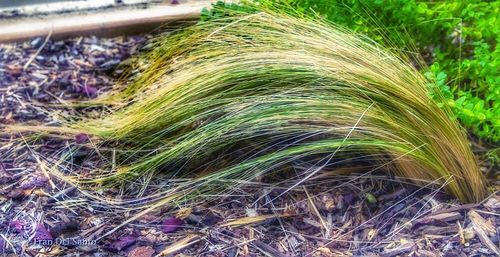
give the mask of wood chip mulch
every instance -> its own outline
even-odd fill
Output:
[[[462,204],[433,187],[417,187],[401,179],[379,174],[361,174],[335,178],[326,173],[282,195],[291,183],[257,181],[234,191],[230,195],[211,197],[199,203],[183,206],[167,206],[151,211],[107,236],[101,237],[134,215],[134,211],[123,211],[114,215],[99,206],[94,205],[82,192],[47,172],[48,166],[36,153],[48,154],[55,153],[69,146],[81,144],[85,139],[39,141],[33,146],[16,133],[6,134],[0,135],[0,255],[9,256],[120,256],[139,257],[162,256],[443,256],[500,256],[500,193],[494,193],[481,204]],[[143,36],[108,38],[83,37],[61,41],[39,38],[28,42],[0,45],[0,125],[36,122],[57,126],[57,117],[71,115],[71,111],[60,107],[66,101],[95,98],[112,87],[122,72],[116,65],[134,54],[147,42]],[[119,200],[121,190],[110,190],[105,193]]]

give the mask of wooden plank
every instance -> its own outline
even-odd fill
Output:
[[[202,9],[210,6],[211,0],[190,2],[176,5],[157,5],[151,6],[145,9],[125,9],[62,15],[53,17],[36,17],[23,19],[7,20],[0,21],[0,42],[8,42],[24,40],[39,36],[47,36],[52,30],[52,37],[57,38],[90,34],[103,35],[113,35],[125,33],[133,31],[133,33],[142,32],[148,32],[153,28],[163,23],[178,21],[189,20],[198,18]]]

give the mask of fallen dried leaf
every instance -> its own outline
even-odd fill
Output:
[[[150,246],[140,246],[142,247],[137,247],[132,250],[128,253],[128,257],[151,257],[154,253],[155,252],[153,248]]]
[[[374,239],[378,233],[378,230],[373,228],[372,228],[368,230],[366,238],[370,241]]]
[[[22,72],[23,71],[23,67],[19,64],[15,63],[17,64],[12,64],[6,65],[7,70],[11,75],[15,77],[19,76]]]
[[[24,232],[25,222],[22,220],[13,220],[9,222],[9,227],[14,228],[18,233],[22,233]]]
[[[113,250],[117,250],[119,251],[128,247],[132,245],[136,242],[137,238],[138,237],[131,235],[127,235],[129,236],[124,236],[113,242],[109,248],[110,248]]]
[[[89,141],[89,136],[86,134],[82,133],[75,135],[75,141],[77,144],[81,144],[85,143]]]
[[[26,196],[25,192],[26,191],[19,187],[12,189],[7,195],[7,197],[14,199],[20,199]]]
[[[86,85],[83,88],[83,94],[84,92],[86,96],[91,98],[95,98],[97,95],[97,93],[98,89],[92,86]]]
[[[335,209],[336,206],[335,201],[333,198],[330,194],[324,194],[323,196],[322,194],[321,201],[322,204],[321,209],[328,211],[329,212],[330,212]],[[340,204],[340,201],[339,202]]]
[[[38,223],[35,230],[35,234],[34,239],[39,240],[53,240],[53,236],[51,234],[45,227],[42,223]]]
[[[180,209],[176,214],[175,217],[182,220],[186,219],[186,217],[188,217],[192,212],[192,208],[184,208]]]

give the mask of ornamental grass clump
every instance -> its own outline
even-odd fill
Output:
[[[252,14],[234,13],[225,17],[198,23],[172,35],[155,38],[154,49],[138,58],[147,66],[129,87],[117,89],[97,102],[113,106],[112,111],[95,118],[86,118],[68,123],[61,133],[87,133],[101,146],[112,145],[116,152],[115,162],[83,176],[74,177],[75,183],[82,185],[113,185],[129,183],[147,175],[163,173],[182,180],[169,190],[171,196],[193,197],[234,188],[263,175],[281,173],[299,165],[303,168],[294,187],[322,170],[335,170],[349,160],[349,165],[371,165],[367,172],[378,170],[391,172],[416,182],[428,181],[447,182],[445,190],[464,202],[478,202],[486,196],[486,186],[464,132],[447,106],[440,107],[428,95],[441,95],[420,73],[402,58],[389,52],[368,39],[323,21],[295,17],[273,11],[265,10]]]

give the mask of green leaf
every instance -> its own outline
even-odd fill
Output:
[[[365,194],[367,202],[371,204],[373,204],[377,203],[377,201],[376,197],[369,193],[367,193]]]

